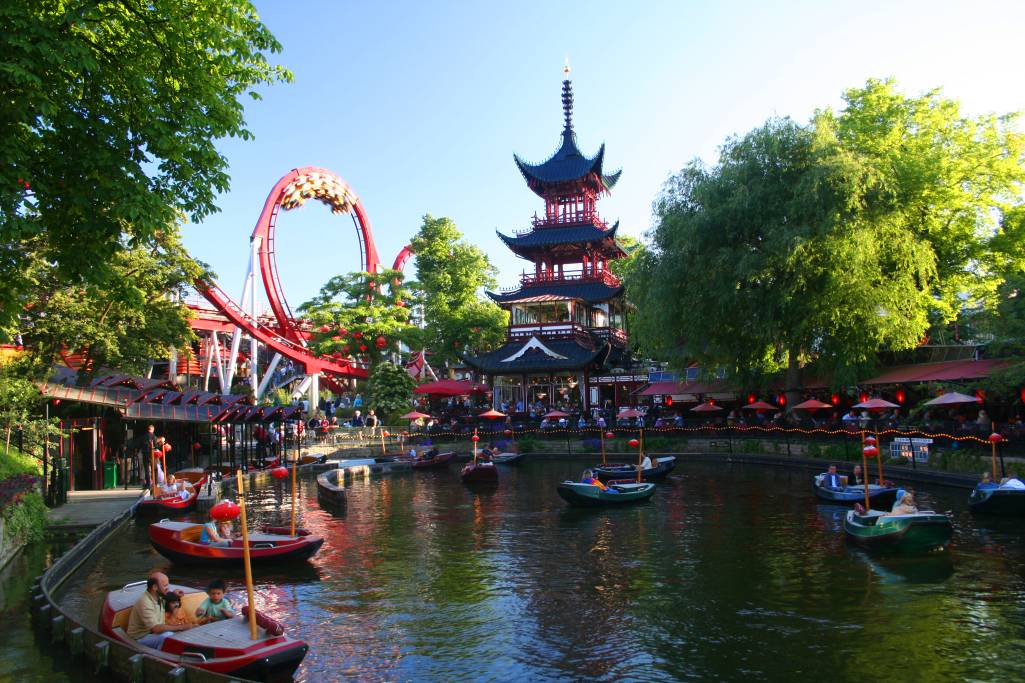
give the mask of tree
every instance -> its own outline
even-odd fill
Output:
[[[1003,275],[993,266],[1003,259],[994,250],[1008,244],[994,238],[1005,214],[1021,204],[1025,170],[1025,136],[1017,129],[1018,115],[966,117],[956,100],[945,98],[938,88],[915,98],[902,94],[892,80],[869,80],[865,86],[848,90],[844,95],[845,107],[838,115],[828,110],[817,112],[812,125],[835,138],[838,144],[873,172],[877,180],[872,194],[864,198],[876,221],[889,223],[926,241],[935,255],[937,277],[933,281],[932,335],[937,337],[964,312],[971,312],[976,306],[991,306]]]
[[[411,308],[416,302],[410,289],[404,286],[402,272],[397,270],[385,270],[377,273],[358,272],[334,277],[322,287],[318,296],[300,306],[298,310],[311,323],[313,330],[309,346],[315,353],[340,359],[347,358],[367,367],[375,366],[397,350],[397,343],[416,344],[419,339],[419,330],[410,323]]]
[[[367,387],[368,399],[367,405],[378,413],[382,421],[386,423],[389,419],[397,418],[397,414],[407,412],[410,408],[416,383],[405,369],[390,362],[386,361],[376,364],[370,374]]]
[[[927,244],[903,226],[881,220],[863,207],[880,182],[873,170],[839,147],[829,135],[786,119],[771,119],[762,127],[725,143],[718,164],[708,170],[696,161],[668,181],[656,203],[651,249],[637,260],[627,292],[638,306],[636,332],[645,346],[677,360],[696,359],[706,368],[725,368],[733,374],[749,378],[786,369],[788,390],[798,389],[800,365],[813,360],[843,376],[843,371],[870,361],[879,347],[906,348],[916,345],[926,330],[936,262]]]
[[[139,0],[10,0],[0,5],[0,89],[5,99],[0,111],[0,288],[0,327],[9,326],[22,311],[33,283],[24,276],[27,263],[36,258],[53,263],[57,277],[70,288],[118,286],[118,266],[132,249],[159,248],[160,233],[186,215],[197,221],[215,211],[215,195],[228,189],[227,160],[214,148],[217,138],[251,136],[245,125],[242,95],[258,98],[254,87],[292,78],[285,69],[268,64],[265,54],[280,51],[280,45],[258,18],[251,4],[243,0],[154,0],[146,3]],[[33,252],[22,249],[30,240]]]
[[[495,287],[497,272],[481,249],[467,242],[450,218],[434,218],[429,214],[424,216],[423,224],[411,243],[414,252],[418,281],[416,285],[422,296],[425,328],[424,343],[434,354],[436,361],[455,361],[465,352],[488,350],[504,341],[508,318],[507,312],[479,295],[482,289]]]
[[[62,354],[80,354],[83,358],[78,380],[84,384],[102,368],[117,368],[124,372],[144,373],[151,359],[166,357],[171,349],[180,349],[193,339],[189,310],[181,301],[187,292],[187,285],[206,273],[202,265],[191,259],[180,242],[177,230],[173,226],[156,234],[150,244],[135,246],[123,245],[108,264],[112,277],[103,285],[86,282],[68,288],[60,268],[37,256],[28,264],[27,279],[34,284],[27,291],[32,302],[25,307],[17,326],[36,365],[35,376],[43,375]]]

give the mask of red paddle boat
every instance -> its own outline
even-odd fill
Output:
[[[413,459],[411,465],[413,469],[422,470],[439,468],[446,468],[455,457],[455,452],[439,453],[431,457],[426,456],[421,459]]]
[[[154,497],[150,494],[138,503],[136,510],[137,517],[165,517],[169,515],[181,515],[189,512],[195,508],[201,488],[205,485],[207,477],[205,475],[193,484],[191,492],[186,489],[187,497],[182,497],[180,493],[161,495]]]
[[[162,521],[149,525],[150,542],[157,551],[172,561],[197,564],[241,564],[243,560],[243,550],[241,538],[233,540],[230,546],[217,546],[200,542],[203,525],[191,522]],[[317,552],[325,539],[297,529],[297,536],[288,535],[288,528],[268,527],[261,532],[249,533],[250,557],[254,565],[307,559]]]
[[[277,681],[292,681],[292,675],[309,649],[306,642],[284,635],[282,625],[257,611],[257,640],[251,640],[249,625],[243,616],[195,626],[190,629],[172,633],[158,649],[141,645],[130,637],[126,632],[132,607],[146,589],[146,581],[140,581],[108,593],[100,617],[99,629],[103,635],[134,648],[142,653],[171,663],[192,666],[209,671],[250,680]],[[172,585],[170,589],[183,591],[182,613],[193,616],[198,607],[208,596],[205,592],[194,588]]]
[[[472,462],[464,466],[461,472],[461,479],[464,484],[498,484],[498,471],[495,465],[489,462]]]

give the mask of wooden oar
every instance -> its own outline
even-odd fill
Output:
[[[243,475],[240,468],[237,472],[237,479],[238,499],[240,511],[240,520],[242,531],[244,568],[248,602],[250,635],[252,640],[258,640],[257,631],[256,616],[254,592],[246,514],[246,507],[244,493]]]

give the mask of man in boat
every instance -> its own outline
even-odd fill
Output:
[[[836,465],[830,465],[827,472],[821,482],[821,487],[832,490],[841,490],[844,488],[839,474],[838,475]]]
[[[655,465],[646,453],[641,464],[641,469],[644,470],[652,469]]]
[[[169,590],[169,581],[163,573],[155,573],[148,578],[145,591],[132,607],[127,628],[127,635],[143,646],[160,649],[164,641],[173,633],[191,628],[191,624],[165,624],[165,613],[162,603],[162,596]]]
[[[848,477],[847,486],[860,486],[866,484],[862,471],[861,465],[855,465],[852,473]]]

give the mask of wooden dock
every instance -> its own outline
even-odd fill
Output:
[[[143,490],[136,488],[122,489],[122,488],[91,491],[70,491],[65,504],[47,511],[47,532],[72,533],[88,531],[117,516],[123,511],[132,507],[142,498]]]

